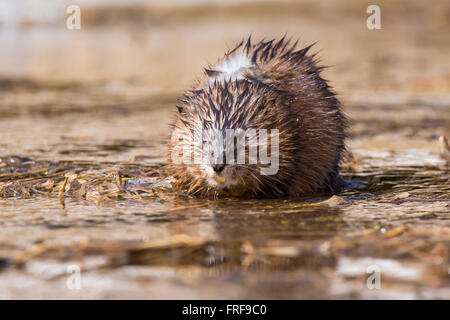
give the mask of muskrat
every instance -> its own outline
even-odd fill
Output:
[[[253,44],[250,37],[238,44],[214,65],[205,69],[205,74],[191,90],[186,91],[177,108],[176,118],[172,126],[171,138],[169,143],[168,172],[172,176],[175,189],[190,195],[213,197],[227,196],[272,198],[305,196],[320,192],[337,192],[343,187],[343,181],[339,175],[339,165],[345,149],[346,119],[341,109],[341,105],[332,89],[320,75],[322,68],[317,63],[316,54],[307,54],[312,45],[297,50],[297,42],[293,43],[284,37],[279,40],[263,41]],[[277,168],[270,173],[263,173],[262,169],[270,170],[268,162],[258,161],[261,157],[250,156],[251,143],[260,150],[270,151],[271,156],[276,156]],[[237,151],[236,141],[240,136],[227,133],[244,132],[245,151]],[[274,130],[273,141],[267,142],[269,136]],[[201,161],[192,161],[198,154]],[[238,159],[246,159],[245,163],[238,163]],[[231,161],[224,160],[229,154]],[[260,135],[261,128],[266,132]],[[225,153],[225,149],[232,152]]]

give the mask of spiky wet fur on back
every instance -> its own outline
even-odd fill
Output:
[[[214,65],[204,70],[205,74],[193,89],[185,93],[178,110],[177,117],[173,125],[172,138],[169,144],[169,154],[182,137],[192,136],[196,126],[211,127],[222,129],[244,128],[279,129],[279,169],[277,175],[260,175],[257,164],[239,168],[241,177],[238,184],[224,188],[219,188],[209,184],[199,165],[176,164],[172,162],[169,155],[169,172],[175,179],[175,187],[189,194],[204,196],[282,197],[287,196],[302,196],[320,192],[336,192],[344,185],[338,173],[340,160],[345,149],[346,120],[341,110],[341,106],[334,93],[320,74],[322,67],[317,66],[315,55],[307,55],[311,46],[296,50],[297,43],[292,44],[283,37],[279,42],[274,40],[252,44],[250,39],[239,44]]]

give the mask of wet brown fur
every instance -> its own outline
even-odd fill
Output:
[[[178,142],[177,135],[191,133],[196,119],[206,127],[213,122],[223,128],[259,128],[279,130],[279,148],[280,160],[278,173],[272,176],[259,175],[256,164],[247,169],[246,176],[237,186],[224,190],[209,186],[201,175],[197,165],[174,164],[168,156],[169,172],[173,177],[176,189],[196,196],[287,197],[303,196],[320,192],[337,192],[342,188],[343,182],[339,175],[339,165],[345,148],[346,120],[334,92],[320,75],[322,68],[317,65],[315,55],[308,55],[311,46],[296,50],[297,43],[292,44],[283,37],[280,41],[271,40],[252,44],[250,37],[225,54],[220,62],[235,54],[245,53],[252,61],[252,66],[243,73],[245,79],[225,81],[209,81],[219,73],[211,66],[205,70],[205,74],[193,89],[185,93],[178,110],[177,117],[173,125],[172,139],[168,146],[169,154]]]

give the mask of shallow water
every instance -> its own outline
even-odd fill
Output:
[[[400,20],[387,27],[393,30],[388,35],[370,34],[362,28],[350,33],[358,23],[357,5],[340,6],[338,11],[349,19],[342,20],[341,30],[334,30],[327,11],[309,5],[287,16],[289,6],[277,8],[273,18],[276,30],[261,25],[258,17],[267,17],[266,6],[258,13],[251,5],[235,17],[231,10],[221,15],[212,8],[189,9],[177,8],[168,20],[149,26],[132,26],[124,9],[122,24],[107,28],[104,20],[98,22],[94,7],[86,32],[73,35],[52,25],[0,30],[0,38],[11,50],[1,52],[0,109],[0,298],[254,298],[450,298],[450,175],[446,158],[439,153],[439,135],[449,135],[450,111],[448,52],[448,19],[441,24],[430,18],[437,13],[410,8],[432,35],[424,45],[416,33],[404,29]],[[348,185],[337,197],[322,195],[307,198],[270,200],[196,199],[175,195],[164,170],[165,143],[176,100],[198,73],[207,58],[213,61],[224,49],[224,40],[233,42],[252,29],[272,35],[301,28],[306,36],[321,39],[325,61],[338,65],[326,74],[336,85],[352,123],[351,138],[348,144],[352,157],[346,160],[341,171]],[[367,282],[373,265],[381,270],[381,289],[373,289]],[[70,284],[73,267],[81,269],[81,290],[74,289]],[[377,45],[398,41],[397,48],[381,51]],[[225,29],[224,22],[230,14],[235,19],[231,27]],[[167,16],[155,9],[150,17]],[[427,75],[414,64],[427,65]],[[199,13],[212,11],[210,20]],[[395,16],[398,9],[394,6],[389,14]],[[354,79],[355,74],[361,74],[360,82]]]

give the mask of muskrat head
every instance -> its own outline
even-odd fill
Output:
[[[170,173],[175,179],[176,185],[191,194],[198,195],[210,195],[217,196],[222,194],[239,195],[245,194],[249,195],[259,191],[264,181],[275,175],[278,170],[278,131],[271,126],[270,118],[267,112],[267,101],[262,99],[268,94],[258,94],[258,91],[264,89],[251,85],[246,81],[228,82],[216,82],[206,90],[189,91],[181,101],[182,105],[178,107],[177,119],[174,124],[169,150]]]

